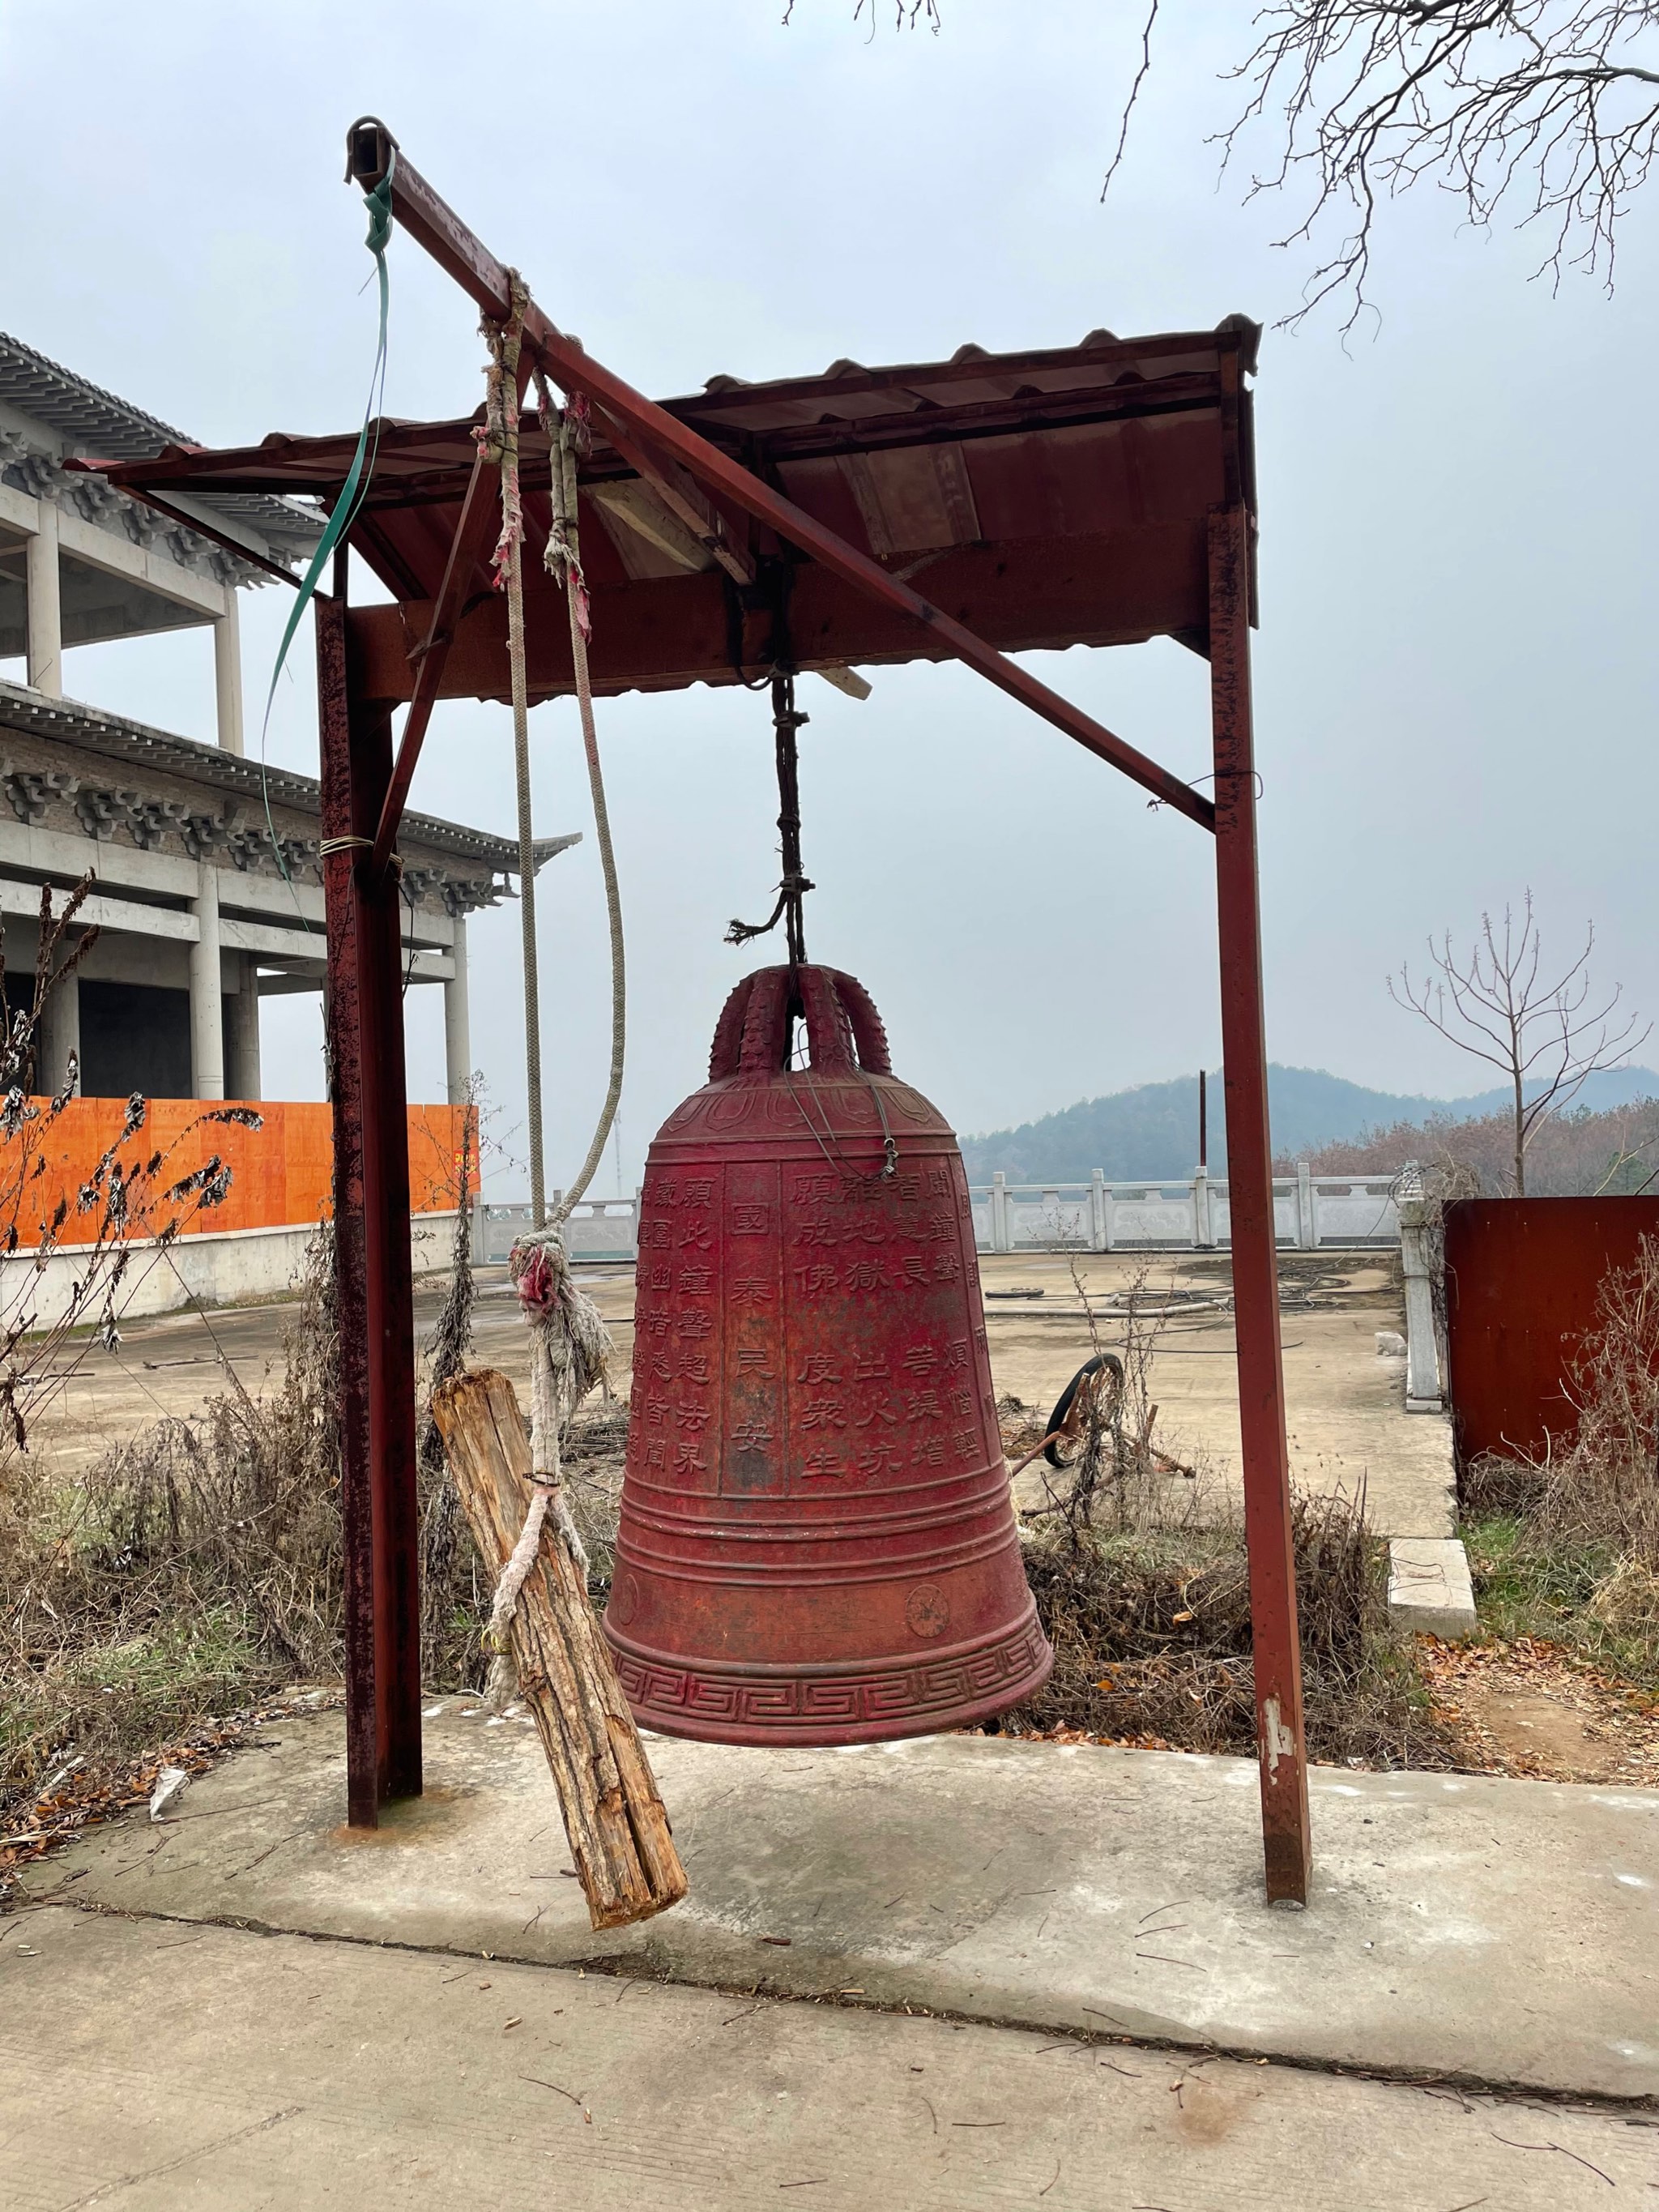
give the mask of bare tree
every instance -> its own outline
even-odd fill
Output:
[[[1250,182],[1251,195],[1308,179],[1309,206],[1284,243],[1310,238],[1327,214],[1346,209],[1351,226],[1312,274],[1303,312],[1342,291],[1354,317],[1364,304],[1377,206],[1426,179],[1453,193],[1470,222],[1485,228],[1506,213],[1521,226],[1538,225],[1545,241],[1540,267],[1557,278],[1569,264],[1612,281],[1617,225],[1650,172],[1659,144],[1659,9],[1649,0],[1280,0],[1258,17],[1258,42],[1236,73],[1250,88],[1243,114],[1221,141],[1229,159],[1251,125],[1270,117],[1279,147],[1273,164]]]
[[[1504,216],[1541,232],[1540,273],[1577,266],[1611,283],[1617,229],[1659,155],[1659,7],[1651,0],[1270,0],[1257,11],[1238,9],[1255,42],[1231,74],[1247,91],[1238,120],[1217,140],[1229,162],[1265,127],[1273,149],[1261,173],[1251,173],[1248,198],[1307,182],[1302,217],[1278,243],[1310,242],[1332,216],[1346,225],[1313,270],[1297,319],[1334,294],[1346,298],[1350,324],[1364,307],[1378,208],[1425,179],[1450,192],[1469,222],[1484,228]],[[1123,161],[1132,116],[1151,71],[1161,0],[1148,0],[1102,198]],[[898,26],[943,27],[939,0],[890,0]],[[852,15],[876,30],[878,0],[858,0]]]
[[[1620,996],[1619,986],[1605,999],[1593,993],[1588,966],[1594,943],[1593,925],[1577,957],[1551,982],[1543,979],[1541,941],[1528,889],[1518,925],[1507,906],[1499,928],[1486,914],[1468,956],[1462,959],[1454,952],[1450,933],[1429,943],[1431,974],[1414,983],[1407,963],[1387,982],[1390,996],[1462,1050],[1498,1069],[1512,1091],[1512,1176],[1515,1195],[1525,1195],[1527,1152],[1544,1122],[1574,1103],[1591,1074],[1621,1065],[1650,1033],[1632,1014],[1616,1030],[1612,1025]]]

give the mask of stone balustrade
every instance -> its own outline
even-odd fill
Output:
[[[970,1186],[976,1249],[986,1253],[1056,1250],[1228,1249],[1231,1240],[1228,1185],[1224,1176],[1110,1182],[1097,1170],[1088,1182],[1015,1185],[999,1174],[989,1185]],[[1394,1176],[1316,1176],[1305,1165],[1274,1183],[1275,1229],[1279,1246],[1297,1249],[1388,1248],[1400,1244],[1401,1220]],[[574,1209],[567,1241],[573,1259],[632,1261],[636,1256],[638,1193],[631,1199],[585,1200]],[[480,1257],[485,1263],[501,1261],[531,1220],[527,1204],[492,1204],[483,1208]]]

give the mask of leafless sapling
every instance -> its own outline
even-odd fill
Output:
[[[1519,918],[1506,906],[1499,926],[1486,914],[1466,957],[1455,952],[1449,931],[1428,945],[1431,972],[1414,981],[1408,963],[1387,983],[1391,996],[1461,1049],[1498,1069],[1510,1094],[1513,1194],[1525,1196],[1527,1153],[1540,1128],[1577,1099],[1591,1075],[1622,1065],[1650,1032],[1633,1014],[1613,1027],[1620,994],[1618,985],[1605,997],[1593,991],[1589,969],[1595,928],[1588,925],[1582,951],[1553,981],[1547,978],[1532,896],[1527,890]]]

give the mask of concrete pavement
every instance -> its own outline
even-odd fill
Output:
[[[1650,2202],[1659,2181],[1659,2130],[1645,2118],[1544,2106],[984,2027],[731,1996],[545,1968],[46,1908],[0,1924],[0,2212],[451,2212],[458,2205],[557,2207],[557,2212],[752,2212],[784,2204],[884,2212],[1561,2212]]]
[[[1471,1777],[1314,1770],[1316,1879],[1306,1913],[1269,1911],[1261,1901],[1256,1770],[1247,1761],[958,1736],[836,1751],[762,1751],[652,1740],[651,1753],[693,1886],[686,1904],[636,1929],[594,1936],[572,1876],[556,1799],[531,1726],[454,1699],[428,1712],[427,1793],[368,1835],[343,1829],[343,1724],[336,1713],[287,1721],[193,1786],[163,1825],[128,1819],[86,1837],[30,1874],[33,1899],[562,1966],[602,1960],[688,1984],[856,1998],[975,2019],[1571,2094],[1659,2099],[1659,1793]]]

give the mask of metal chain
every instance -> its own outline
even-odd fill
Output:
[[[783,873],[774,909],[766,924],[749,925],[733,917],[724,941],[738,946],[768,933],[784,919],[790,965],[798,967],[805,962],[803,902],[805,894],[816,887],[802,871],[797,732],[811,718],[796,708],[793,672],[775,668],[771,679],[776,771],[780,794],[779,827]]]

